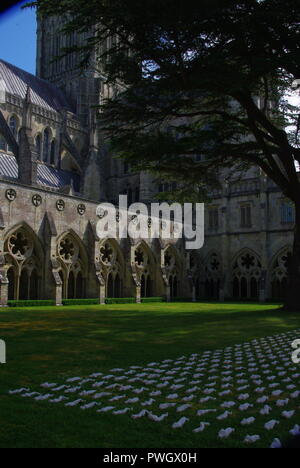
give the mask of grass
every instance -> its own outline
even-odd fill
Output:
[[[276,304],[261,305],[257,304],[172,303],[152,304],[126,304],[99,306],[66,306],[62,308],[45,307],[16,309],[1,309],[0,314],[0,338],[7,342],[7,364],[0,366],[0,447],[103,447],[107,448],[124,447],[205,447],[238,445],[234,438],[230,441],[216,441],[210,429],[200,434],[195,434],[190,431],[172,430],[167,422],[157,424],[149,420],[132,420],[128,415],[118,416],[107,414],[98,414],[93,410],[83,411],[77,408],[66,408],[62,405],[36,401],[18,396],[7,395],[7,390],[27,386],[36,390],[43,381],[62,383],[67,377],[86,376],[94,372],[105,372],[114,367],[126,368],[132,365],[143,365],[147,363],[224,347],[258,338],[299,328],[300,324],[300,313],[282,312]]]

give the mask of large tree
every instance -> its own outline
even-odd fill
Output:
[[[139,169],[148,170],[177,181],[179,189],[178,195],[204,197],[205,188],[218,183],[218,176],[224,167],[229,172],[257,165],[295,205],[295,229],[293,253],[289,263],[289,290],[286,307],[300,310],[300,183],[295,164],[300,161],[300,149],[297,143],[298,119],[296,109],[289,105],[286,98],[294,80],[300,78],[300,44],[299,39],[300,9],[294,0],[254,0],[234,1],[202,0],[197,3],[186,0],[60,0],[40,0],[34,3],[42,15],[63,15],[66,19],[65,31],[89,32],[89,39],[80,46],[84,64],[88,63],[89,53],[96,48],[98,56],[95,65],[105,71],[108,81],[118,92],[101,108],[100,121],[114,152],[130,161]],[[108,51],[101,47],[108,37],[118,38],[112,42]]]

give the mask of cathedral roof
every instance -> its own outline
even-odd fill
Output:
[[[52,84],[33,75],[19,68],[0,59],[0,87],[11,94],[25,99],[28,87],[29,86],[31,90],[31,99],[32,103],[49,110],[59,111],[63,109],[73,112],[73,109],[70,103],[65,96],[62,91]]]
[[[37,169],[37,181],[39,185],[46,187],[55,189],[59,189],[67,186],[72,185],[73,182],[77,182],[78,175],[69,171],[64,171],[38,162]],[[15,157],[2,152],[0,152],[0,177],[3,177],[4,179],[17,181],[18,177],[18,165],[17,161]]]

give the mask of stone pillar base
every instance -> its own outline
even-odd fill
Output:
[[[224,302],[225,298],[225,293],[224,289],[220,289],[219,294],[219,300],[220,302]]]
[[[170,288],[169,284],[167,287],[166,285],[166,302],[171,302]]]
[[[261,289],[259,292],[259,302],[262,303],[266,302],[266,293],[265,289]]]
[[[139,286],[136,287],[135,295],[136,303],[141,303],[141,287]]]
[[[7,306],[8,298],[8,281],[4,279],[0,280],[0,307],[5,307]]]
[[[105,286],[100,286],[99,302],[102,305],[106,304],[105,303]]]

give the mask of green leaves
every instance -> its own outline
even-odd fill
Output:
[[[116,156],[125,158],[138,168],[176,179],[184,187],[183,181],[189,181],[190,192],[199,193],[198,182],[204,180],[215,185],[218,171],[222,168],[231,168],[232,173],[237,166],[257,165],[285,191],[295,198],[299,196],[299,185],[294,166],[295,159],[299,158],[294,126],[291,135],[283,137],[284,126],[296,115],[286,102],[285,96],[293,78],[300,78],[299,10],[291,0],[253,0],[233,1],[203,0],[199,3],[178,0],[159,2],[155,0],[92,0],[88,2],[81,0],[40,0],[34,3],[42,16],[61,15],[65,20],[64,31],[85,31],[87,40],[76,48],[83,55],[82,65],[99,70],[114,91],[113,96],[101,106],[100,123],[104,134]],[[203,156],[201,164],[197,160],[198,154]]]

